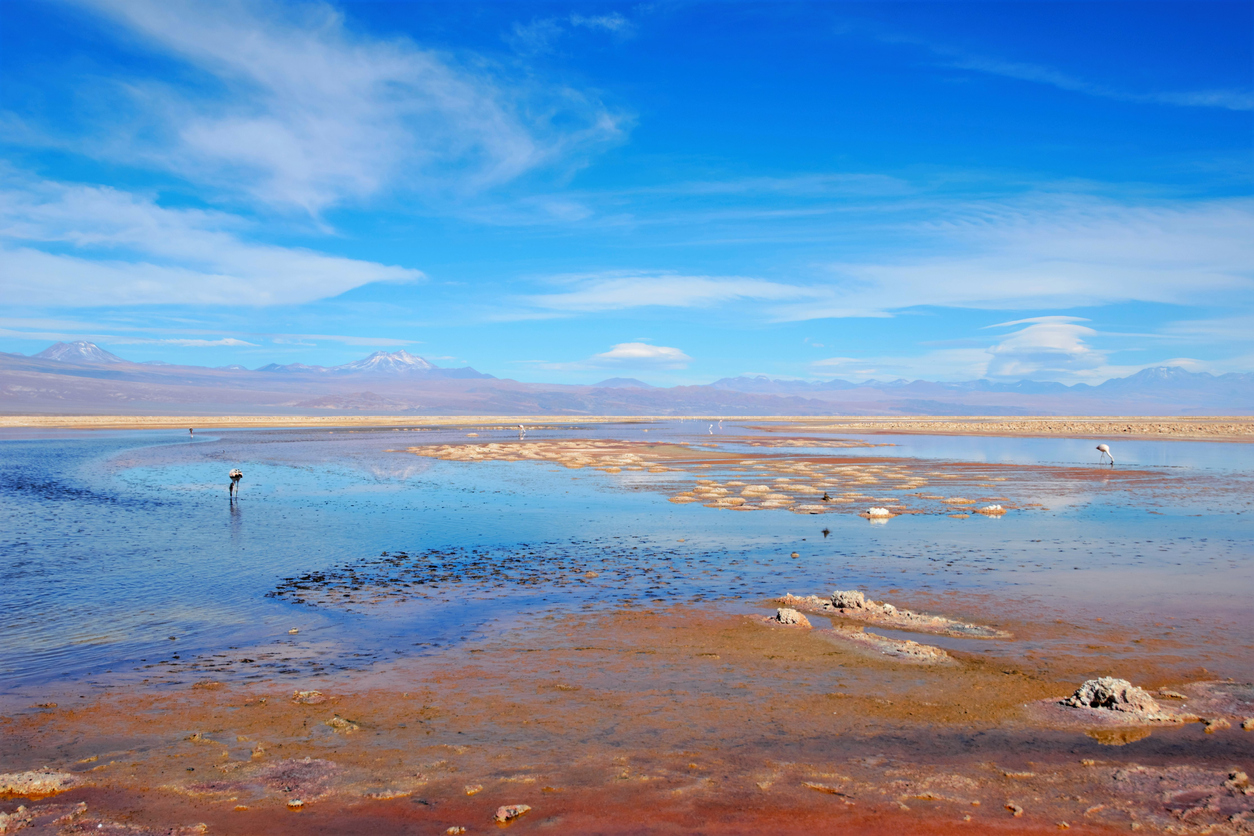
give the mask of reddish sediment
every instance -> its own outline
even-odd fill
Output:
[[[1249,769],[1254,737],[1236,724],[1208,735],[1199,723],[1153,731],[1150,737],[1101,740],[1082,729],[1052,729],[1024,707],[1071,694],[1093,663],[1093,655],[1027,667],[1009,651],[996,659],[953,651],[954,665],[920,668],[824,641],[821,630],[768,629],[740,615],[677,607],[536,618],[490,640],[401,661],[349,677],[198,687],[127,687],[61,707],[12,710],[0,722],[0,764],[12,771],[51,766],[74,774],[75,784],[45,803],[12,796],[0,800],[0,813],[44,803],[88,805],[70,824],[120,823],[153,829],[207,826],[209,833],[395,832],[487,829],[501,805],[526,804],[533,809],[507,826],[520,832],[783,832],[831,829],[857,833],[1053,832],[1064,822],[1096,832],[1139,824],[1148,832],[1216,826],[1254,806],[1228,776],[1229,768]],[[1157,680],[1149,656],[1121,662],[1125,675],[1149,688],[1171,687],[1202,704],[1225,696],[1178,680]],[[1131,791],[1157,776],[1174,787],[1169,796]],[[1018,624],[1015,633],[1039,637],[1050,624]],[[326,724],[337,717],[356,727],[347,735]]]

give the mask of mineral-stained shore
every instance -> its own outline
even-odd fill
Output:
[[[633,833],[884,832],[888,827],[904,833],[1038,832],[1042,831],[1249,833],[1254,800],[1245,776],[1254,764],[1254,735],[1240,724],[1254,709],[1254,686],[1225,682],[1198,684],[1145,658],[1124,658],[1121,671],[1177,711],[1197,714],[1219,728],[1195,722],[1132,729],[1041,717],[1032,706],[1059,703],[1075,691],[1095,659],[1083,656],[1026,666],[1011,650],[992,657],[951,650],[952,665],[919,667],[824,639],[821,629],[776,626],[706,606],[535,615],[496,637],[346,675],[251,682],[244,676],[121,688],[85,698],[70,693],[51,705],[8,705],[0,722],[0,762],[5,773],[51,772],[53,793],[12,791],[0,800],[7,834],[27,821],[43,833],[402,833],[487,832],[503,805],[531,807],[506,826],[519,832]],[[1040,635],[1049,625],[1016,624],[1015,634]]]
[[[589,544],[392,552],[280,581],[272,594],[296,606],[335,608],[353,617],[458,598],[512,617],[488,637],[413,651],[414,638],[379,631],[377,652],[367,660],[338,654],[336,637],[279,634],[279,644],[144,669],[146,680],[4,697],[0,704],[0,834],[393,833],[773,833],[934,834],[1082,832],[1254,833],[1254,693],[1252,652],[1172,610],[1146,616],[1155,629],[1074,619],[1047,606],[1021,612],[996,595],[941,595],[879,590],[874,608],[815,580],[795,589],[822,597],[758,600],[666,595],[684,577],[717,570],[714,559],[693,548],[629,561],[635,540],[612,547],[599,540]],[[839,462],[816,452],[772,458],[693,445],[576,441],[522,445],[475,439],[414,452],[451,461],[522,461],[598,470],[597,479],[643,470],[647,487],[721,510],[740,508],[850,514],[890,496],[894,512],[947,514],[991,501],[1028,514],[1037,492],[1100,479],[1152,503],[1156,496],[1232,489],[1138,471],[865,460],[845,449]],[[1087,683],[1110,675],[1129,680],[1161,709],[1149,717],[1066,702]],[[581,605],[511,613],[511,598],[540,585],[566,590]],[[777,608],[803,609],[810,627]]]

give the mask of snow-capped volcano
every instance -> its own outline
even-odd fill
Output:
[[[391,353],[378,351],[361,360],[333,367],[332,371],[341,372],[370,373],[383,373],[392,374],[434,370],[436,366],[423,358],[402,350]]]
[[[102,349],[92,342],[80,340],[69,343],[59,342],[32,356],[36,358],[71,363],[89,365],[99,365],[125,363],[130,362]]]

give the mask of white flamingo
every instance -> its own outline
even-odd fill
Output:
[[[709,434],[714,434],[714,425],[711,423],[709,426]]]
[[[229,471],[229,476],[231,481],[229,487],[229,495],[233,495],[237,493],[238,489],[238,483],[242,478],[243,474],[241,470],[236,468]]]
[[[1099,462],[1105,463],[1105,459],[1109,458],[1111,466],[1115,463],[1113,457],[1110,452],[1110,448],[1108,444],[1104,443],[1097,445],[1096,449],[1100,452]]]
[[[526,431],[524,425],[520,424],[518,426],[520,440],[525,439]]]

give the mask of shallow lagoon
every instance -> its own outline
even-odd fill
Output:
[[[273,663],[218,672],[246,678],[346,674],[401,656],[493,638],[513,620],[546,609],[579,609],[701,601],[747,612],[780,592],[820,593],[834,586],[927,597],[957,591],[1013,612],[1048,613],[1076,622],[1097,617],[1138,630],[1169,616],[1179,621],[1173,635],[1199,648],[1196,658],[1218,676],[1248,675],[1254,638],[1247,607],[1254,590],[1254,541],[1245,475],[1254,471],[1251,445],[1136,440],[1114,444],[1119,467],[1223,483],[1203,498],[1181,490],[1169,506],[1095,480],[1041,498],[1047,510],[1018,510],[1000,519],[916,515],[874,525],[854,515],[856,506],[815,517],[781,512],[737,513],[667,503],[667,490],[695,474],[569,470],[545,463],[439,462],[397,451],[413,445],[518,439],[517,432],[450,429],[422,432],[281,430],[213,431],[191,440],[171,431],[8,434],[0,441],[0,572],[0,692],[17,701],[88,683],[105,686],[150,679],[176,681],[189,663],[235,648],[274,648]],[[544,576],[547,555],[560,550],[594,566],[603,579],[594,584],[547,582],[500,591],[481,584],[403,608],[317,609],[267,597],[287,577],[372,560],[383,552],[452,548],[494,555],[531,553],[529,569]],[[721,443],[723,450],[786,459],[803,455],[1097,467],[1091,440],[904,436],[864,436],[878,447],[845,449],[749,447],[768,436],[727,421],[722,428],[692,421],[531,430],[527,439],[598,437]],[[228,502],[225,473],[235,465],[246,471],[239,501]]]

